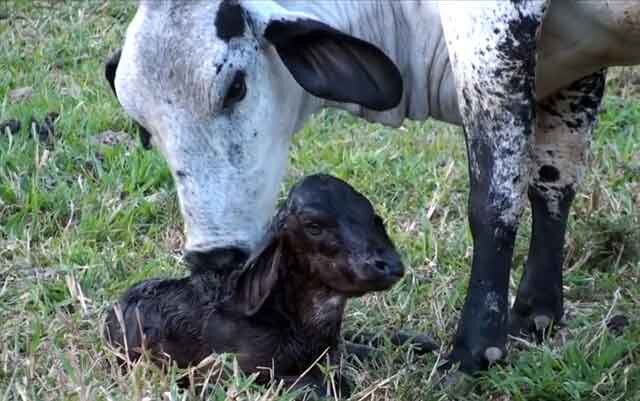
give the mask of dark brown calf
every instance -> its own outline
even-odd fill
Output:
[[[386,233],[381,219],[374,211],[368,200],[343,181],[327,175],[314,175],[304,179],[292,189],[285,203],[276,215],[266,237],[242,270],[225,275],[196,271],[188,278],[169,280],[156,279],[143,282],[128,290],[119,303],[119,314],[114,307],[107,317],[105,336],[112,345],[126,350],[130,359],[138,358],[144,348],[160,360],[165,353],[181,367],[195,365],[210,354],[227,352],[235,354],[244,373],[263,372],[261,380],[266,381],[269,377],[261,367],[274,369],[273,376],[293,382],[327,350],[332,361],[336,359],[344,308],[348,298],[388,289],[402,277],[404,269],[398,253]],[[323,379],[319,369],[312,369],[302,383],[322,387]]]

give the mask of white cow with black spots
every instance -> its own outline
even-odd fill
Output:
[[[420,120],[431,117],[465,126],[471,181],[469,212],[474,248],[469,288],[450,359],[461,364],[463,371],[476,372],[504,356],[508,330],[537,331],[562,318],[562,253],[567,216],[585,165],[585,159],[603,92],[606,66],[640,64],[640,1],[502,0],[489,1],[249,0],[141,0],[121,50],[108,63],[105,71],[124,110],[143,127],[166,159],[174,176],[186,229],[186,257],[197,268],[219,268],[243,260],[259,239],[274,209],[280,182],[285,172],[291,137],[312,113],[329,106],[346,109],[369,120],[397,126],[406,118]],[[510,314],[507,295],[514,239],[527,194],[533,210],[533,231],[526,269]]]

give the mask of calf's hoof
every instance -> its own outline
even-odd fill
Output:
[[[347,358],[353,362],[357,360],[360,362],[364,362],[372,360],[377,361],[381,359],[383,355],[378,349],[370,346],[344,341],[343,346],[343,353]]]
[[[411,345],[416,355],[422,355],[436,351],[440,348],[439,344],[430,336],[424,333],[420,334],[404,331],[398,331],[392,335],[391,342],[396,345],[403,345],[407,344]]]

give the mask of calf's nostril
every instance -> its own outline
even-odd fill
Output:
[[[393,258],[386,263],[387,267],[386,273],[390,276],[397,277],[402,277],[404,274],[404,266],[403,264],[400,260]]]
[[[374,267],[381,272],[387,273],[389,267],[387,263],[385,261],[381,260],[376,260],[374,263]]]

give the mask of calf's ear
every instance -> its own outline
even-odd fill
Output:
[[[272,240],[261,247],[249,259],[245,266],[244,270],[238,278],[234,295],[235,299],[236,305],[246,316],[253,316],[259,311],[273,290],[278,280],[280,263],[281,263],[282,251],[281,241]]]
[[[264,30],[264,38],[274,46],[279,56],[296,81],[306,90],[315,96],[333,101],[359,104],[369,109],[380,111],[390,109],[398,105],[401,100],[403,92],[403,82],[400,72],[392,60],[381,50],[372,44],[335,29],[324,23],[310,18],[299,17],[271,19]]]
[[[105,77],[109,84],[114,94],[117,97],[115,86],[115,80],[116,72],[119,62],[121,55],[121,49],[118,49],[109,57],[105,63],[104,71]]]

